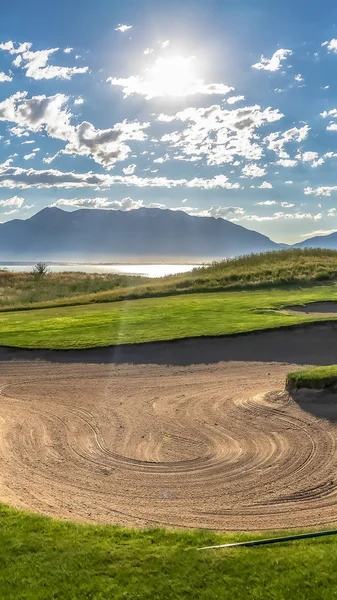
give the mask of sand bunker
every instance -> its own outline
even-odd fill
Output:
[[[182,366],[89,364],[60,364],[34,360],[0,362],[0,501],[55,517],[82,521],[140,526],[201,527],[224,530],[253,530],[325,525],[337,519],[336,447],[337,439],[337,406],[332,403],[323,416],[313,410],[313,402],[297,402],[285,393],[267,391],[283,389],[286,372],[295,367],[284,363],[228,362]]]
[[[314,302],[302,305],[297,305],[286,307],[287,312],[289,311],[294,312],[298,312],[315,315],[320,314],[337,314],[337,302],[329,301],[323,302]]]

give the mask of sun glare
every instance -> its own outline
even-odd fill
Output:
[[[179,57],[173,57],[169,58],[158,58],[154,66],[148,71],[148,83],[151,84],[156,91],[156,95],[165,95],[182,96],[186,95],[187,91],[195,81],[196,77],[193,66],[194,57],[185,58]]]

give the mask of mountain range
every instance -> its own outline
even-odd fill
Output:
[[[0,257],[1,261],[20,260],[82,260],[134,262],[136,259],[145,261],[183,258],[189,261],[202,258],[214,259],[278,249],[280,246],[263,235],[221,218],[191,216],[184,212],[151,208],[143,208],[127,211],[116,211],[100,209],[81,209],[70,212],[54,207],[50,207],[42,210],[30,218],[24,220],[16,219],[0,224]]]
[[[261,234],[221,218],[191,216],[184,212],[151,208],[144,208],[127,211],[116,211],[100,209],[81,209],[70,212],[54,207],[47,207],[26,220],[16,219],[0,224],[0,261],[39,260],[67,261],[71,260],[88,261],[117,261],[121,262],[183,260],[190,261],[194,260],[227,258],[239,255],[281,249],[285,244],[278,244]],[[310,247],[337,248],[337,232],[330,235],[312,238],[295,245],[295,247]]]

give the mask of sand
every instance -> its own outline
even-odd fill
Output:
[[[337,398],[291,397],[284,391],[285,374],[302,364],[326,364],[337,361],[336,326],[332,324],[229,338],[196,340],[80,352],[27,352],[1,349],[0,357],[0,501],[38,513],[82,522],[109,523],[140,527],[157,526],[209,528],[215,530],[260,530],[328,525],[337,519]]]

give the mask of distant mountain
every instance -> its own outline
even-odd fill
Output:
[[[328,235],[318,236],[312,237],[294,245],[294,247],[299,248],[314,248],[333,249],[337,249],[337,232]]]
[[[15,219],[0,225],[0,260],[90,260],[101,261],[116,260],[132,262],[135,258],[148,260],[183,257],[187,259],[200,258],[219,258],[279,249],[280,246],[261,234],[220,218],[190,216],[184,212],[149,208],[143,208],[126,212],[96,209],[82,209],[70,212],[55,208],[45,208],[27,220]]]

